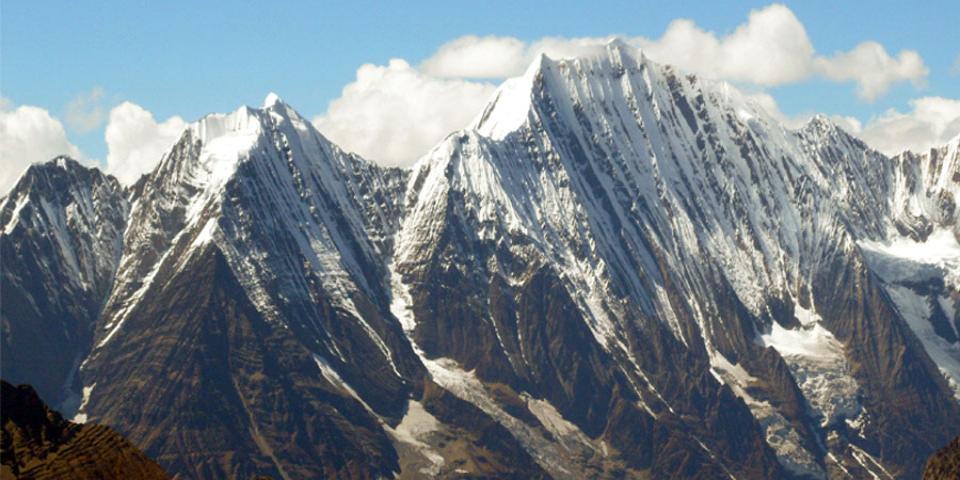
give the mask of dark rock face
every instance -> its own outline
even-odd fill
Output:
[[[928,459],[923,474],[923,480],[943,480],[960,478],[960,437],[957,437],[949,444],[940,449]]]
[[[128,209],[122,188],[114,178],[62,156],[46,164],[32,165],[0,205],[0,262],[2,269],[0,296],[0,326],[2,330],[2,371],[4,378],[17,383],[30,383],[55,406],[68,399],[68,392],[78,389],[73,373],[90,348],[94,324],[113,281]]]
[[[829,318],[838,319],[830,325],[837,337],[847,345],[855,376],[862,386],[862,402],[872,417],[859,440],[865,449],[882,452],[882,456],[901,468],[893,472],[906,478],[914,478],[920,474],[920,465],[913,460],[921,458],[956,434],[960,426],[960,408],[943,376],[938,374],[937,367],[924,352],[923,347],[891,305],[877,280],[866,269],[856,256],[844,262],[838,260],[833,269],[825,270],[818,282],[814,283],[814,296],[820,299]]]
[[[14,386],[4,381],[0,381],[0,415],[2,419],[2,443],[0,447],[0,478],[7,479],[21,478],[28,479],[64,479],[165,479],[169,478],[162,468],[113,430],[106,426],[89,424],[77,424],[64,420],[59,413],[48,408],[29,385]]]
[[[371,478],[397,470],[397,460],[389,441],[373,416],[358,401],[324,378],[309,351],[285,328],[265,321],[247,298],[220,252],[211,245],[182,271],[164,278],[166,286],[135,310],[116,340],[124,348],[100,350],[91,357],[84,373],[99,379],[90,396],[89,417],[114,426],[172,471],[198,478],[248,478],[261,473],[280,478],[342,477]],[[122,403],[109,400],[123,397]]]

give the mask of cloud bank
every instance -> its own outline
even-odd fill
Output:
[[[930,72],[919,54],[912,50],[902,50],[893,57],[877,42],[865,41],[848,51],[826,56],[817,53],[803,25],[790,9],[782,5],[776,4],[750,12],[748,20],[724,37],[705,30],[687,18],[672,21],[660,38],[624,37],[630,43],[643,49],[644,53],[655,61],[714,78],[768,87],[801,82],[816,77],[838,82],[854,82],[860,98],[871,101],[886,93],[892,85],[903,82],[921,86]],[[607,42],[611,37],[579,38],[546,38],[527,43],[512,37],[485,36],[464,36],[445,44],[421,64],[422,71],[433,76],[461,78],[501,78],[519,75],[540,52],[555,58],[570,57]]]
[[[403,60],[394,59],[386,66],[368,64],[360,67],[355,80],[344,88],[341,97],[333,101],[325,114],[314,118],[313,122],[318,129],[337,144],[364,157],[386,165],[409,165],[450,132],[466,126],[479,111],[495,89],[494,84],[433,77],[422,73]]]
[[[154,168],[168,149],[174,145],[186,126],[186,122],[178,116],[174,116],[162,122],[157,122],[151,113],[135,103],[123,102],[110,111],[108,123],[105,132],[105,139],[108,149],[106,172],[116,176],[123,184],[132,184],[141,176]]]
[[[338,144],[365,157],[390,165],[409,165],[446,134],[463,126],[480,111],[494,87],[487,82],[520,75],[541,52],[555,59],[587,54],[605,44],[614,36],[573,38],[547,37],[528,42],[513,37],[469,35],[457,38],[441,46],[429,57],[416,66],[397,58],[385,66],[366,64],[357,71],[356,80],[343,89],[342,95],[330,103],[328,111],[314,119],[315,125]],[[688,18],[672,21],[659,38],[618,36],[643,50],[653,61],[674,65],[687,71],[759,89],[802,82],[815,78],[854,85],[857,97],[872,102],[887,93],[892,86],[906,82],[918,87],[923,86],[930,71],[916,50],[902,50],[893,55],[877,42],[865,41],[848,50],[826,55],[817,52],[802,23],[790,9],[782,5],[774,4],[751,12],[745,22],[724,36],[705,30]],[[855,126],[867,136],[871,132],[852,117],[834,117],[850,130]],[[888,140],[885,149],[895,149],[896,140]],[[801,121],[780,115],[790,125]],[[910,118],[921,113],[916,110],[903,115]],[[919,142],[903,142],[898,145],[916,146]],[[889,124],[889,118],[875,120]]]
[[[84,158],[78,148],[68,141],[65,130],[60,121],[50,115],[48,111],[38,107],[25,105],[13,108],[9,101],[0,100],[0,172],[0,195],[5,195],[28,166],[33,163],[47,161],[59,155],[67,155],[79,159]]]
[[[911,111],[904,113],[892,109],[869,122],[860,131],[852,131],[872,147],[889,155],[900,153],[905,150],[920,152],[931,147],[945,144],[960,134],[960,100],[937,97],[923,97],[910,101]]]

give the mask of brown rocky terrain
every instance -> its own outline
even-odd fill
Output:
[[[2,441],[0,445],[0,476],[3,480],[14,479],[51,479],[100,480],[113,479],[136,480],[169,479],[162,468],[119,434],[107,426],[75,423],[66,420],[57,412],[48,408],[30,385],[13,386],[5,381],[0,381],[0,416],[2,420]]]
[[[960,435],[949,444],[936,452],[927,462],[924,472],[923,480],[949,480],[960,479]]]

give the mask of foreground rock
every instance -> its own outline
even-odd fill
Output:
[[[0,415],[2,419],[2,442],[0,446],[0,476],[3,480],[19,478],[48,479],[103,480],[108,479],[141,480],[164,479],[169,478],[162,468],[112,429],[103,425],[79,424],[67,421],[57,412],[48,408],[29,385],[14,386],[4,381],[0,381]]]

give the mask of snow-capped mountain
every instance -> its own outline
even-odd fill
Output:
[[[844,478],[916,477],[925,457],[960,431],[960,260],[956,201],[960,184],[960,137],[941,149],[887,158],[819,116],[797,131],[785,128],[728,84],[707,81],[649,61],[637,50],[615,41],[587,56],[561,60],[540,57],[523,76],[506,82],[468,128],[451,134],[408,170],[381,168],[334,146],[274,94],[262,106],[204,118],[190,125],[154,171],[126,192],[113,179],[61,159],[30,171],[91,171],[70,177],[69,187],[45,188],[28,172],[0,208],[4,267],[4,375],[11,341],[60,316],[63,307],[27,315],[8,308],[8,294],[28,298],[70,280],[84,286],[62,297],[89,305],[70,321],[88,334],[76,349],[78,361],[52,374],[27,367],[16,381],[50,380],[48,391],[82,394],[78,416],[113,426],[172,472],[199,477],[270,475],[285,478],[327,476],[619,478],[623,477]],[[15,237],[43,209],[43,225],[86,221],[47,246],[44,233]],[[66,191],[77,201],[52,201],[43,196]]]
[[[893,366],[852,352],[875,352],[895,346],[925,357],[863,264],[857,241],[891,239],[899,225],[893,163],[819,117],[797,132],[787,131],[727,85],[711,83],[656,65],[622,44],[613,43],[597,56],[556,62],[543,57],[522,77],[505,84],[471,130],[452,135],[413,169],[408,190],[409,210],[398,236],[398,265],[427,286],[413,333],[428,355],[451,357],[473,369],[475,360],[504,352],[503,370],[525,370],[524,349],[505,337],[496,312],[481,304],[469,328],[489,330],[453,337],[468,339],[463,347],[437,331],[447,329],[449,305],[439,309],[429,295],[443,284],[464,284],[462,276],[440,276],[447,265],[472,265],[464,274],[474,282],[465,291],[485,292],[490,284],[522,285],[531,268],[549,267],[575,304],[599,349],[620,358],[626,375],[633,376],[639,398],[668,387],[672,379],[649,382],[647,369],[664,370],[663,361],[642,365],[635,357],[659,346],[647,344],[652,335],[628,333],[658,323],[684,348],[709,360],[710,370],[748,404],[782,463],[794,472],[818,477],[842,468],[878,469],[862,448],[847,441],[887,434],[846,435],[848,422],[863,431],[885,424],[902,432],[910,429],[869,415],[887,409],[886,400],[912,384],[875,386],[856,376],[866,370],[884,379],[895,369],[908,368],[937,385],[935,394],[919,398],[914,414],[936,424],[930,412],[946,411],[955,419],[957,405],[946,398],[943,379],[925,361]],[[476,352],[476,338],[486,336],[492,351]],[[516,372],[490,374],[505,382]],[[850,299],[868,299],[878,305],[858,305]],[[842,433],[841,446],[826,445]],[[870,335],[877,328],[893,332]]]
[[[2,307],[2,377],[13,382],[29,382],[51,404],[68,403],[64,408],[76,409],[76,399],[69,393],[78,391],[73,373],[90,348],[92,326],[111,287],[120,255],[128,208],[123,189],[114,178],[65,157],[60,157],[42,165],[33,165],[23,174],[17,184],[0,203],[0,261],[2,265],[0,300]]]

